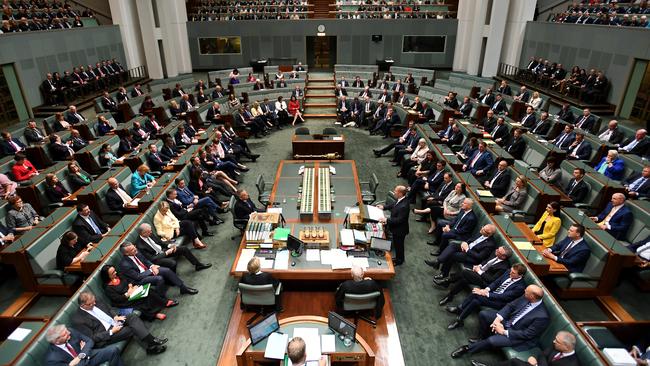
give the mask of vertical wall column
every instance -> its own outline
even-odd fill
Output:
[[[134,0],[109,0],[109,3],[113,24],[119,25],[120,31],[125,53],[126,60],[121,60],[129,68],[133,68],[145,65],[145,57],[144,59],[142,40],[139,35],[139,23],[136,6]]]
[[[159,33],[155,23],[152,0],[135,0],[136,2],[142,40],[143,49],[150,78],[155,79],[161,79],[165,77],[163,71],[160,54],[158,46]]]
[[[172,77],[184,73],[188,73],[192,71],[186,24],[187,22],[187,17],[185,1],[181,0],[157,0],[156,3],[160,26],[160,33],[162,37],[163,45],[163,54],[168,77]]]
[[[527,21],[533,21],[537,0],[517,0],[511,2],[508,14],[504,38],[504,42],[501,55],[501,62],[511,65],[517,66],[519,65]]]
[[[475,8],[473,3],[468,1],[460,1],[458,5],[457,19],[458,21],[458,27],[453,64],[453,71],[467,71],[467,63],[469,52],[469,45],[471,41],[472,20],[474,15]]]
[[[502,50],[507,19],[510,15],[508,10],[511,3],[511,0],[493,0],[490,19],[484,58],[481,74],[484,77],[491,77],[496,75]]]

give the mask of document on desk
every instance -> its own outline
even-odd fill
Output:
[[[282,214],[282,208],[280,207],[270,207],[272,208],[268,208],[266,212],[269,213],[275,213]]]
[[[20,342],[24,340],[31,332],[32,330],[30,329],[17,327],[7,338],[7,340],[11,340]]]
[[[344,212],[347,214],[359,214],[360,212],[360,211],[359,207],[353,207],[347,206],[344,208]]]
[[[306,252],[306,260],[309,261],[313,261],[320,262],[321,259],[320,254],[320,249],[307,249]]]
[[[369,216],[369,219],[373,221],[378,221],[381,219],[385,218],[385,216],[383,210],[378,208],[378,207],[370,205],[367,205],[368,212]]]
[[[274,266],[274,260],[272,259],[265,259],[261,261],[261,268],[264,269],[272,269]]]
[[[366,269],[369,267],[369,263],[368,258],[364,257],[349,257],[350,261],[352,265],[360,267],[364,269]]]
[[[344,246],[353,246],[355,245],[354,238],[354,234],[352,229],[343,229],[340,231],[340,235],[341,245]]]
[[[275,332],[268,337],[267,344],[264,355],[265,358],[270,359],[283,359],[285,354],[288,342],[288,334],[279,333]]]
[[[335,337],[337,337],[333,334],[323,334],[325,335],[321,335],[321,349],[322,353],[333,353],[336,351],[335,346]]]
[[[535,250],[534,246],[529,242],[525,241],[513,241],[513,244],[520,250]]]
[[[273,268],[277,270],[286,270],[288,269],[289,261],[289,251],[287,250],[276,251],[275,263]]]
[[[236,268],[236,271],[240,271],[243,272],[247,271],[247,267],[248,263],[255,255],[255,249],[243,249],[241,252]]]
[[[493,197],[493,194],[488,190],[484,190],[478,189],[476,190],[479,196],[486,197]]]
[[[332,261],[332,251],[330,250],[322,250],[320,253],[320,258],[321,264],[326,265],[331,265]]]
[[[352,268],[352,263],[346,252],[340,249],[330,249],[331,255],[331,266],[333,270],[340,269],[348,269]]]
[[[334,141],[342,141],[343,139],[343,137],[341,136],[335,136],[331,139]]]
[[[293,334],[293,338],[297,337],[301,337],[305,341],[306,347],[307,361],[314,360],[319,360],[321,357],[321,341],[319,336],[319,332],[318,328],[295,328]]]
[[[139,200],[140,202],[140,198],[135,198],[130,201],[128,205],[130,206],[134,206],[137,207],[138,205]]]

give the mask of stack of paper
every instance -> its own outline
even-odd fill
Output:
[[[612,365],[617,366],[633,366],[637,365],[636,361],[632,358],[626,350],[622,348],[604,348],[603,352],[606,357],[611,363]]]
[[[513,244],[520,250],[535,250],[534,246],[529,242],[525,241],[514,241]]]
[[[352,262],[347,255],[346,251],[339,249],[333,249],[329,251],[330,253],[330,263],[333,270],[338,269],[348,269],[352,268]]]
[[[322,353],[333,353],[336,351],[335,346],[335,337],[337,337],[333,334],[329,334],[325,335],[321,335],[321,349]]]
[[[385,216],[383,210],[378,208],[375,206],[367,205],[368,212],[369,216],[369,219],[373,221],[378,221],[381,219],[385,218]]]
[[[264,269],[269,269],[273,268],[274,262],[274,260],[272,259],[264,259],[262,260],[261,261],[261,268]]]
[[[477,189],[477,194],[478,192],[479,196],[486,197],[493,197],[493,195],[489,190],[485,190]]]
[[[267,213],[275,213],[282,214],[282,208],[280,207],[272,207],[267,209]]]
[[[289,261],[289,251],[287,250],[283,250],[276,252],[276,257],[274,262],[274,266],[273,268],[277,270],[286,270],[288,269]]]
[[[354,238],[355,243],[364,244],[365,244],[369,241],[368,240],[364,231],[357,230],[353,230]]]
[[[320,360],[321,356],[321,340],[319,336],[319,332],[318,328],[294,328],[293,338],[300,337],[304,340],[306,345],[306,349],[307,361],[316,360]]]
[[[255,249],[242,249],[240,256],[237,263],[236,270],[236,271],[241,272],[243,272],[247,271],[247,267],[248,263],[255,255]]]
[[[283,359],[284,357],[288,342],[288,334],[276,333],[271,334],[268,338],[267,345],[265,350],[264,357],[268,359]]]
[[[354,235],[353,230],[349,229],[343,229],[340,231],[341,245],[342,246],[349,247],[353,247],[355,244]]]
[[[313,261],[320,262],[321,258],[320,257],[320,250],[318,249],[307,249],[306,252],[306,260],[309,261]]]

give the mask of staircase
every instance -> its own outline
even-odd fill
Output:
[[[309,72],[305,89],[305,95],[303,103],[304,111],[303,118],[310,119],[336,119],[336,98],[334,94],[335,86],[335,81],[332,73]]]
[[[314,5],[313,12],[314,10],[313,18],[334,18],[334,14],[329,13],[330,10],[335,10],[334,7],[330,8],[330,4],[334,4],[334,2],[330,0],[311,0],[310,3]]]

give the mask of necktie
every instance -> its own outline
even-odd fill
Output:
[[[471,168],[473,168],[475,164],[478,160],[482,154],[481,152],[477,152],[477,153],[475,157],[472,161],[470,165]]]
[[[613,131],[608,129],[599,136],[599,138],[603,141],[609,141],[610,138]]]
[[[519,318],[533,305],[527,301],[526,305],[519,309],[511,318],[511,319],[506,322],[505,327],[505,328],[509,328],[519,320]]]
[[[466,213],[465,211],[457,222],[453,229],[455,230],[460,224],[464,218],[467,214],[468,213],[466,210]]]
[[[146,239],[151,248],[154,249],[155,253],[158,254],[162,253],[162,249],[159,245],[155,243],[151,237],[147,237]]]
[[[492,131],[491,134],[492,135],[494,136],[498,130],[500,126],[497,124]]]
[[[65,346],[68,351],[73,357],[77,357],[78,354],[70,344],[66,342],[65,345]]]
[[[496,257],[495,257],[480,267],[480,270],[484,272],[485,271],[493,265],[500,259]]]
[[[144,264],[137,256],[134,256],[132,257],[138,266],[141,270],[142,271],[146,271],[147,269],[147,268]]]
[[[77,121],[84,121],[85,119],[80,114],[76,113],[75,113],[75,117],[79,120]]]
[[[479,244],[485,240],[486,238],[482,236],[472,242],[468,244],[469,249],[467,250],[470,250],[475,246]]]
[[[561,147],[562,145],[562,144],[567,137],[569,135],[566,133],[564,133],[556,143],[556,146]]]
[[[497,106],[499,103],[500,102],[495,102],[493,105],[492,110],[493,108],[493,110],[497,108]]]
[[[584,117],[581,119],[577,125],[578,128],[581,128],[582,124],[586,121],[587,117],[582,116]]]
[[[576,180],[575,180],[574,181],[570,188],[568,193],[566,194],[570,195],[573,190],[577,185],[578,181]]]
[[[620,208],[623,205],[618,205],[620,206],[613,206],[609,213],[608,214],[602,221],[602,223],[608,224],[611,219]]]
[[[634,149],[634,147],[638,144],[638,140],[636,139],[635,139],[633,141],[626,146],[625,145],[624,150],[625,150],[629,152]]]
[[[629,190],[633,192],[635,192],[644,184],[647,179],[648,178],[640,177],[629,186]]]
[[[446,184],[442,186],[440,192],[439,190],[439,194],[440,194],[444,193],[447,188],[448,187],[450,183],[446,183]],[[444,197],[438,197],[441,199]]]
[[[556,361],[562,358],[562,353],[560,352],[556,354],[552,359],[552,361]]]
[[[512,282],[511,278],[507,278],[494,292],[498,294],[502,294],[504,291]]]
[[[571,241],[563,251],[561,252],[559,257],[562,258],[570,251],[575,244],[576,243],[575,241]]]
[[[87,220],[89,224],[96,234],[101,234],[101,231],[92,218],[89,216],[87,219]]]
[[[493,185],[497,178],[501,175],[502,171],[498,171],[497,173],[492,180],[491,179],[490,185]]]
[[[572,156],[576,157],[576,154],[578,150],[582,143],[582,140],[580,143],[573,148],[571,155],[574,155]]]
[[[13,147],[16,152],[20,151],[22,149],[13,141],[9,141],[10,145]]]

